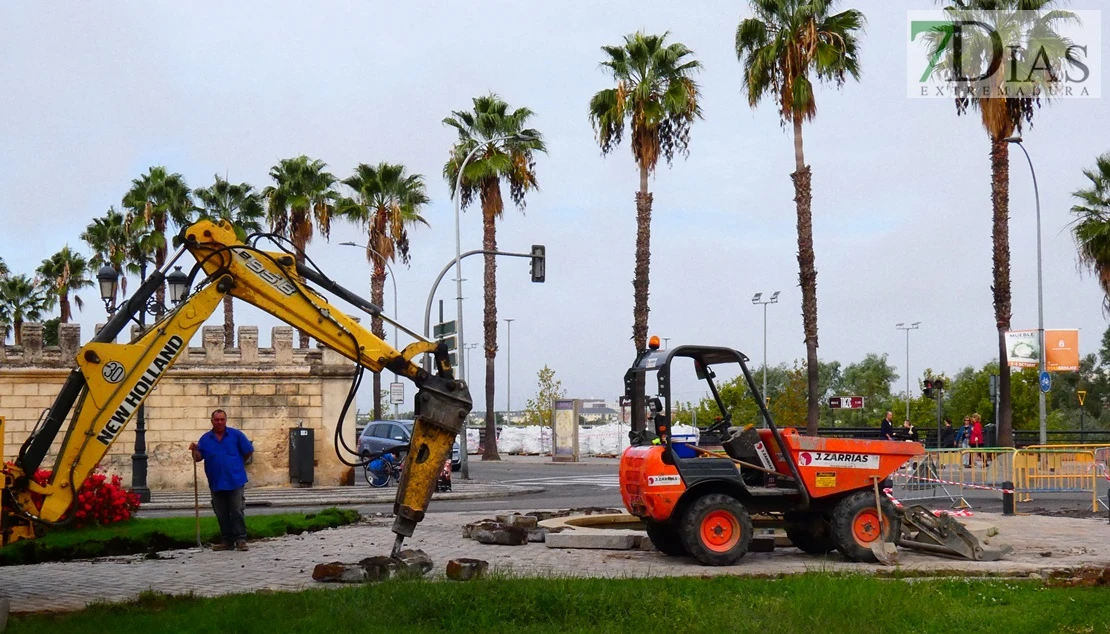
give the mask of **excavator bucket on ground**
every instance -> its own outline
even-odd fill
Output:
[[[902,520],[902,533],[897,543],[901,547],[949,557],[980,561],[996,561],[1013,549],[1009,545],[1000,549],[985,548],[973,534],[957,520],[946,513],[937,515],[922,506],[916,505],[904,509]]]

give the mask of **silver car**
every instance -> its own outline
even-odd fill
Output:
[[[359,455],[365,458],[393,450],[396,447],[408,445],[411,440],[414,421],[410,420],[386,420],[382,421],[372,421],[366,425],[359,437],[358,446]],[[460,443],[456,440],[452,449],[452,470],[458,471],[461,465],[461,456]]]

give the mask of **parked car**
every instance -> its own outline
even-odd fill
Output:
[[[389,420],[383,421],[372,421],[366,425],[359,438],[358,445],[359,454],[364,458],[392,450],[403,445],[408,445],[411,439],[413,426],[413,421]]]
[[[409,443],[411,439],[414,421],[410,420],[385,420],[383,421],[372,421],[366,425],[359,437],[358,446],[359,453],[363,458],[379,454]],[[451,458],[453,471],[458,471],[461,466],[461,453],[460,444],[457,439],[452,448]]]

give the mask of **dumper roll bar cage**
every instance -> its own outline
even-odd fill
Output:
[[[665,448],[663,459],[665,463],[679,465],[681,461],[675,452],[672,440],[672,410],[670,382],[671,361],[676,358],[689,358],[693,361],[697,378],[705,380],[722,416],[722,420],[709,428],[727,429],[731,422],[731,414],[721,398],[714,379],[713,365],[736,363],[740,366],[751,395],[755,397],[759,410],[794,478],[803,501],[804,508],[809,506],[810,500],[796,463],[771,415],[747,365],[749,359],[741,352],[724,347],[683,345],[668,350],[646,349],[639,353],[633,365],[625,374],[625,397],[631,405],[631,422],[630,441],[633,445],[648,444],[656,437]],[[651,371],[657,374],[658,394],[662,399],[662,404],[654,397],[650,399],[646,396],[646,378]],[[648,421],[644,412],[650,408],[654,420]]]

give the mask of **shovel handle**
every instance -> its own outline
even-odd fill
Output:
[[[198,474],[197,462],[193,459],[194,483],[194,499],[195,521],[196,541],[198,547],[202,547],[200,529],[199,506],[199,497]],[[192,459],[192,455],[190,455],[190,459]]]

